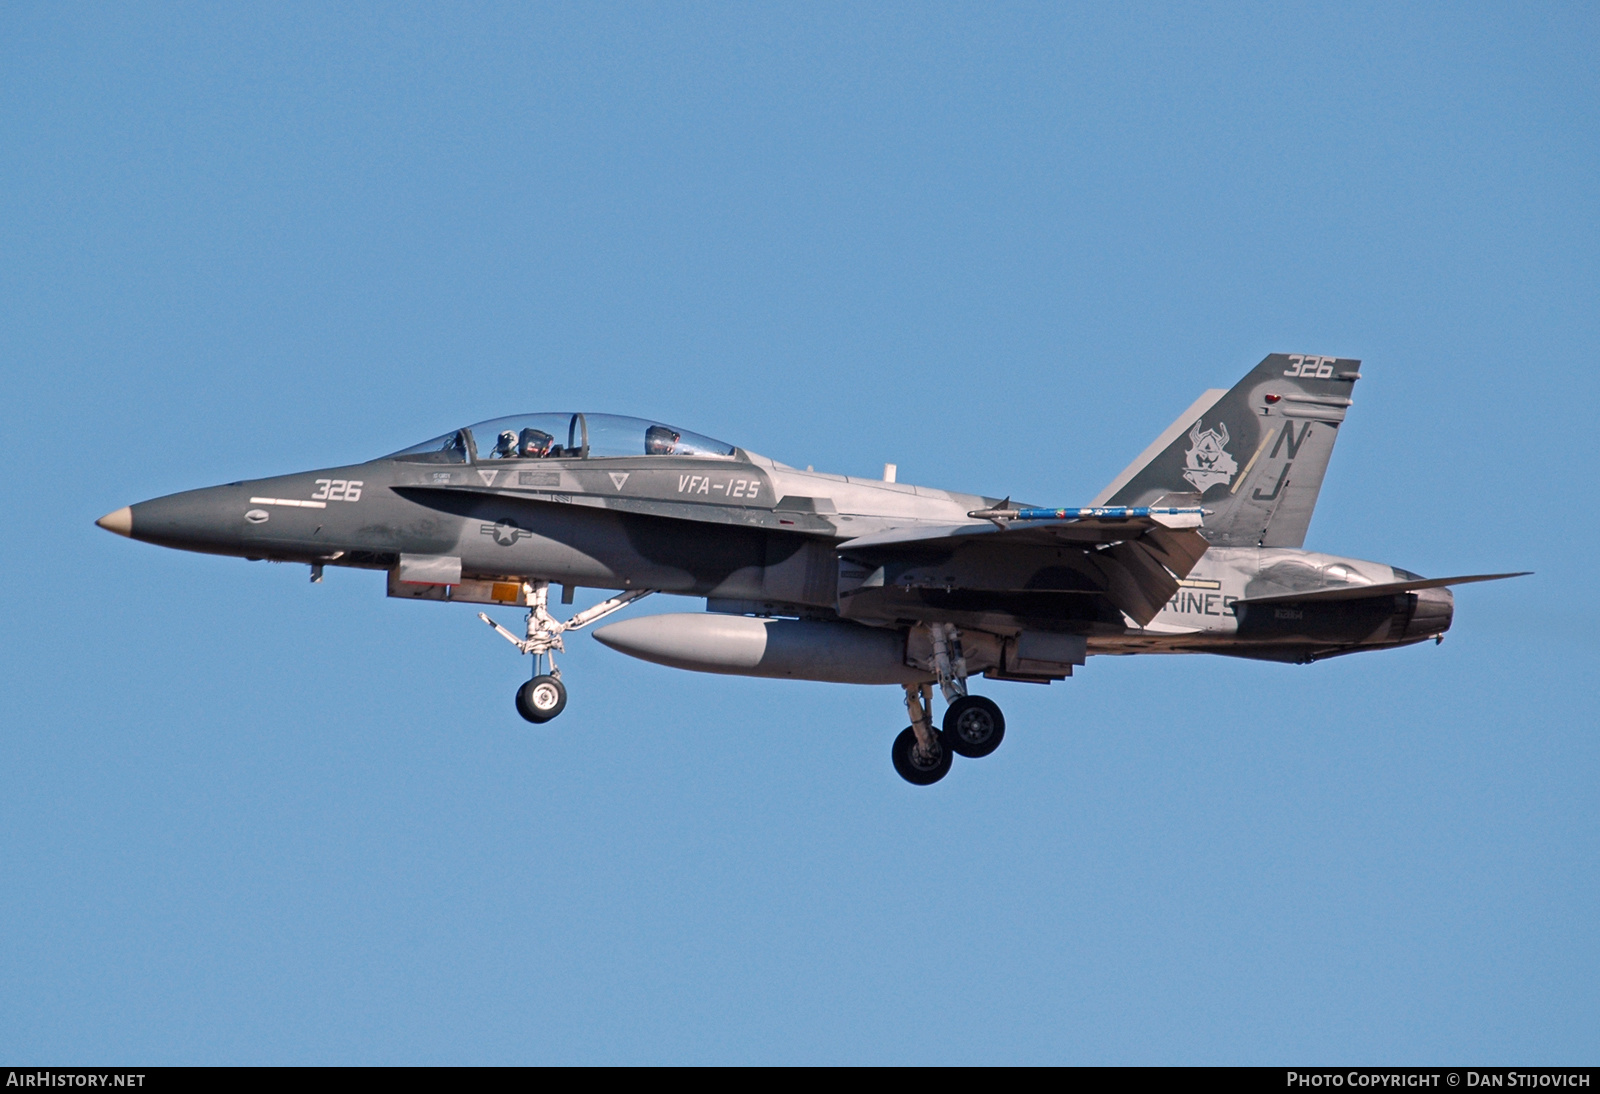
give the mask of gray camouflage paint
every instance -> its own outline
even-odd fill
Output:
[[[1126,470],[1095,504],[1132,505],[1199,503],[1211,511],[1198,533],[1130,522],[997,530],[967,514],[998,505],[997,498],[794,469],[738,448],[731,456],[655,456],[481,460],[453,465],[399,457],[190,491],[130,506],[125,531],[109,514],[103,525],[162,546],[241,557],[394,571],[403,555],[459,558],[463,578],[546,582],[603,589],[644,589],[709,598],[728,610],[847,622],[903,633],[908,664],[919,664],[917,623],[950,622],[963,629],[972,668],[1009,679],[1059,678],[1071,672],[1070,662],[1018,671],[1007,651],[1026,633],[1076,635],[1087,653],[1204,652],[1293,662],[1407,644],[1442,634],[1451,625],[1452,595],[1444,588],[1321,601],[1240,604],[1249,598],[1391,582],[1412,576],[1386,565],[1300,550],[1360,364],[1354,360],[1274,354],[1226,393],[1209,393],[1168,431],[1173,439]],[[927,540],[853,549],[848,541],[883,533],[927,529]],[[950,539],[949,529],[995,534]]]
[[[1175,504],[1199,504],[1211,510],[1202,534],[1215,546],[1302,547],[1339,427],[1351,403],[1352,388],[1360,377],[1358,360],[1276,354],[1267,357],[1231,390],[1209,405],[1197,404],[1198,413],[1191,422],[1174,422],[1174,427],[1188,425],[1169,446],[1139,468],[1104,500],[1093,504],[1126,505]]]

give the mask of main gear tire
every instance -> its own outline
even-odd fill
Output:
[[[542,724],[554,718],[563,711],[567,700],[566,690],[559,679],[550,675],[537,675],[522,685],[516,693],[516,707],[519,714],[528,721],[535,724]]]
[[[915,785],[931,785],[944,777],[952,767],[954,753],[941,734],[936,734],[935,739],[939,744],[938,756],[930,760],[920,754],[916,747],[917,740],[913,727],[907,726],[895,739],[892,749],[892,757],[895,770],[907,781]]]
[[[943,720],[944,737],[956,753],[966,758],[981,758],[995,751],[1003,740],[1005,728],[1005,720],[997,704],[983,696],[970,695],[959,697],[949,705]]]

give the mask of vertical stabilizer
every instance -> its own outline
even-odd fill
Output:
[[[1298,354],[1272,354],[1225,394],[1210,390],[1095,499],[1094,505],[1150,505],[1167,498],[1166,504],[1198,503],[1214,512],[1206,517],[1201,533],[1216,546],[1302,547],[1339,427],[1351,403],[1351,392],[1360,375],[1358,360]]]

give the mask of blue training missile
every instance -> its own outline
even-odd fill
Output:
[[[1203,508],[1113,506],[1109,507],[1051,508],[1002,508],[977,510],[967,513],[970,518],[1004,521],[1011,520],[1057,520],[1150,518],[1164,516],[1191,516],[1202,517],[1211,511]]]

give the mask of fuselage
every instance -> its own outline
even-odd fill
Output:
[[[920,622],[944,622],[1003,638],[1030,631],[1083,635],[1088,653],[1205,652],[1296,661],[1435,638],[1450,625],[1452,600],[1446,589],[1301,604],[1280,599],[1294,593],[1403,580],[1416,575],[1379,563],[1286,548],[1211,547],[1181,581],[1165,607],[1143,626],[1105,606],[1084,566],[1049,546],[998,551],[992,542],[878,562],[838,551],[849,540],[892,529],[972,523],[969,513],[996,505],[993,497],[795,469],[737,448],[692,454],[598,455],[589,444],[528,459],[511,450],[484,457],[465,429],[456,444],[357,464],[215,486],[142,502],[101,520],[115,531],[164,546],[247,558],[389,570],[391,593],[441,559],[462,580],[548,583],[613,590],[646,589],[707,599],[715,610],[800,617],[907,631]],[[1281,598],[1269,607],[1239,604],[1263,595]]]
[[[1143,627],[1089,641],[1090,653],[1210,652],[1269,660],[1306,661],[1341,653],[1403,645],[1440,637],[1453,622],[1453,595],[1447,587],[1326,601],[1293,599],[1294,594],[1389,584],[1417,579],[1417,574],[1387,564],[1292,548],[1212,547],[1207,551],[1160,613]],[[1250,604],[1251,598],[1274,598],[1272,603]]]
[[[256,559],[391,570],[406,556],[459,557],[463,574],[488,579],[538,578],[559,584],[606,589],[641,588],[701,597],[773,599],[825,609],[833,604],[836,566],[830,545],[869,532],[921,522],[935,524],[967,519],[966,512],[994,499],[906,485],[795,470],[740,450],[729,456],[664,456],[476,461],[453,466],[386,459],[193,490],[139,503],[124,511],[130,537],[175,548]]]

